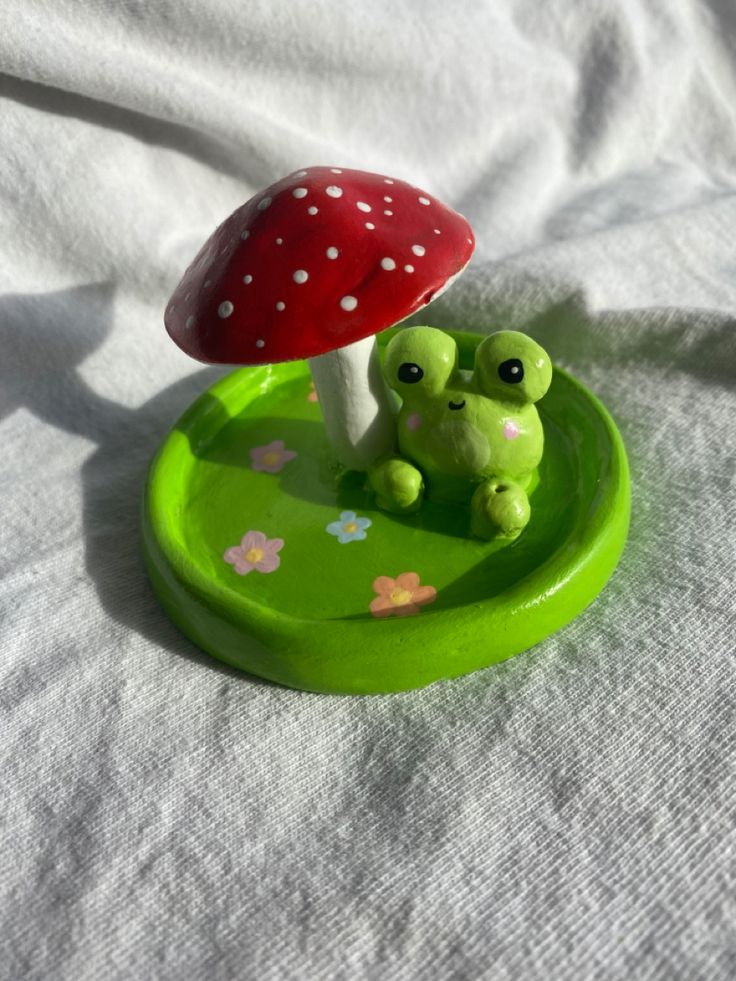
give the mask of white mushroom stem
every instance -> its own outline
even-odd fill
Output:
[[[394,451],[396,441],[394,404],[383,377],[375,339],[371,336],[320,356],[308,360],[322,412],[327,436],[341,463],[350,469],[365,470],[379,458]]]

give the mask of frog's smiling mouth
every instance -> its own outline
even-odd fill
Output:
[[[448,404],[450,410],[461,410],[465,405],[465,399],[461,402],[457,403],[451,400],[450,400]]]

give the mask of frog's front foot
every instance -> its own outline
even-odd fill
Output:
[[[391,457],[372,466],[368,473],[370,484],[377,496],[377,504],[384,510],[394,513],[407,513],[417,510],[421,504],[424,491],[424,482],[421,472],[411,464],[399,457]]]
[[[530,516],[530,508],[527,495],[523,488],[512,481],[500,478],[490,478],[478,486],[471,499],[471,530],[475,536],[488,540],[499,538],[515,539],[528,523]]]

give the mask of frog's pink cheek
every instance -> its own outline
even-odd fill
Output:
[[[412,413],[407,417],[406,424],[407,428],[411,431],[416,431],[421,427],[423,423],[423,419],[421,415],[417,413]]]
[[[520,430],[516,423],[511,420],[507,420],[504,425],[503,432],[504,437],[508,440],[516,439],[520,435]]]

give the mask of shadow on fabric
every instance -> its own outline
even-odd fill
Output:
[[[164,435],[190,402],[225,372],[221,369],[203,368],[170,386],[140,407],[132,409],[98,395],[79,374],[78,366],[101,345],[110,332],[114,287],[106,282],[38,295],[8,294],[0,298],[0,346],[5,354],[0,361],[0,419],[21,406],[51,426],[93,442],[97,447],[82,468],[85,565],[105,612],[120,623],[175,654],[206,664],[230,676],[246,677],[204,654],[182,635],[161,610],[150,587],[142,559],[139,530],[141,501],[148,467]],[[254,684],[269,684],[254,677]]]

